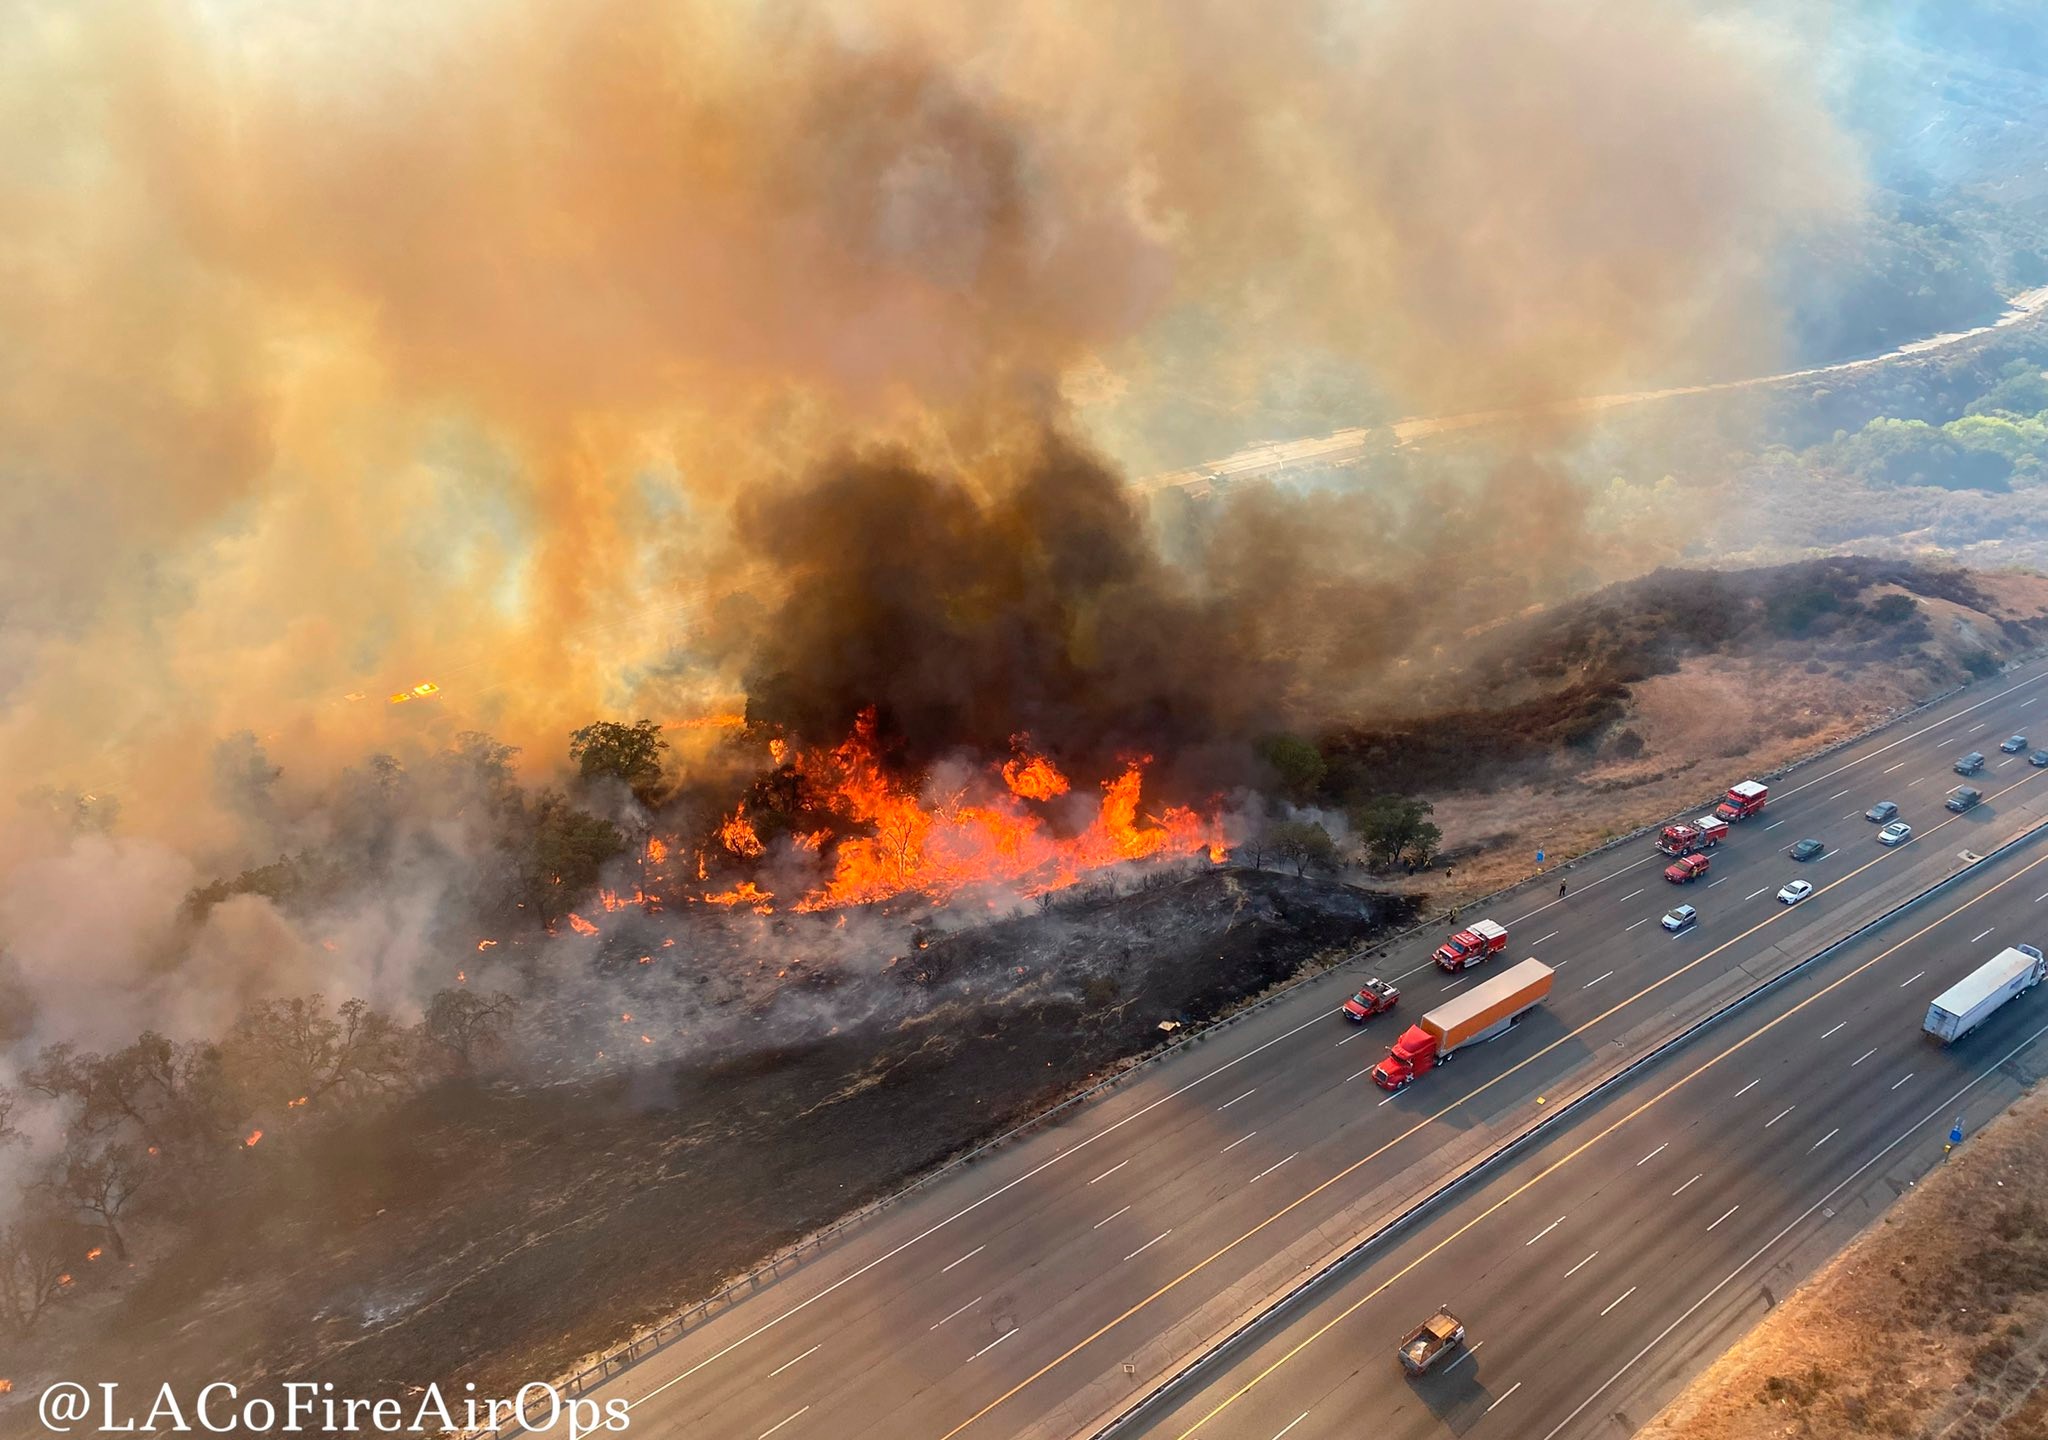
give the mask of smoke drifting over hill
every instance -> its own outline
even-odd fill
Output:
[[[1675,0],[1629,5],[1118,5],[711,4],[352,7],[345,20],[231,4],[31,4],[0,19],[0,331],[0,525],[13,542],[0,587],[0,775],[121,798],[117,868],[148,846],[146,895],[266,857],[278,842],[192,758],[251,728],[285,771],[283,810],[317,833],[337,822],[305,811],[335,769],[374,748],[414,757],[481,728],[552,764],[569,729],[600,713],[675,715],[743,696],[761,717],[819,730],[874,702],[923,756],[1028,728],[1092,754],[1145,742],[1188,754],[1363,681],[1437,627],[1542,596],[1597,557],[1560,459],[1570,432],[1515,433],[1418,494],[1259,500],[1203,524],[1186,567],[1167,565],[1103,456],[1176,458],[1173,392],[1191,371],[1250,416],[1303,349],[1336,357],[1407,412],[1583,394],[1625,377],[1759,360],[1776,332],[1763,278],[1785,235],[1849,202],[1841,142],[1771,45]],[[0,842],[13,893],[65,908],[68,833],[28,824]],[[123,984],[161,964],[176,927],[161,915],[111,939]],[[0,950],[32,993],[48,968],[19,903],[0,907]],[[386,696],[428,680],[439,693],[400,705]]]

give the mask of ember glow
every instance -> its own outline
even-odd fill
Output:
[[[243,1143],[245,1148],[252,1147],[259,1143],[265,1134],[261,1128],[252,1130]]]
[[[499,943],[494,939],[481,939],[477,942],[476,949],[480,952],[494,947]]]
[[[572,912],[566,918],[572,930],[579,935],[590,936],[595,936],[600,932],[596,926],[579,915]]]
[[[1072,781],[1047,757],[1031,752],[1019,736],[1017,755],[981,782],[949,794],[927,795],[920,780],[888,773],[878,754],[873,713],[860,716],[853,735],[831,751],[796,751],[791,761],[804,783],[805,809],[852,823],[860,833],[844,835],[830,851],[831,877],[790,907],[799,912],[813,912],[913,895],[941,904],[963,892],[1000,886],[1030,896],[1069,886],[1089,872],[1134,860],[1202,854],[1220,862],[1226,850],[1220,824],[1184,807],[1168,807],[1154,815],[1141,812],[1145,759],[1131,760],[1120,774],[1103,782],[1095,816],[1076,834],[1061,836],[1044,806],[1072,791]],[[721,840],[732,854],[751,858],[765,851],[742,803],[720,829]],[[710,903],[771,913],[774,896],[748,880],[702,898]],[[791,838],[795,850],[825,853],[831,829],[803,830]]]
[[[88,1250],[85,1257],[88,1262],[93,1262],[98,1260],[104,1252],[102,1247],[95,1246]]]

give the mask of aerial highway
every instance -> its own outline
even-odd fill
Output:
[[[1367,1074],[1405,1024],[1487,970],[1448,976],[1428,960],[1442,933],[1433,929],[1296,990],[1215,1038],[1180,1050],[1057,1123],[941,1178],[604,1385],[601,1399],[627,1398],[636,1433],[694,1437],[1073,1435],[1091,1431],[1274,1297],[1603,1073],[1940,881],[2048,815],[2048,773],[1996,747],[2038,714],[2048,739],[2048,665],[1994,679],[1778,780],[1765,813],[1737,825],[1704,879],[1680,888],[1661,878],[1667,859],[1645,838],[1573,866],[1562,898],[1555,871],[1480,911],[1508,926],[1507,962],[1535,955],[1558,969],[1551,998],[1518,1029],[1393,1095],[1375,1088]],[[1400,1007],[1359,1027],[1338,1010],[1366,973],[1396,980]],[[1957,753],[1984,750],[1983,805],[1958,816],[1942,808]],[[1915,837],[1898,849],[1879,846],[1863,811],[1881,799],[1897,802]],[[1668,934],[1657,918],[1680,900],[1699,909],[1698,925]],[[1775,896],[1793,878],[1810,879],[1815,893],[1794,907]],[[1818,860],[1794,863],[1786,847],[1808,837],[1828,847]],[[1943,902],[1974,875],[1886,927],[1879,938]]]
[[[1623,1434],[1649,1418],[1688,1377],[1936,1163],[1959,1120],[1967,1137],[2042,1074],[2048,998],[2024,995],[1948,1048],[1920,1033],[1929,1000],[2001,947],[2048,942],[2048,842],[2034,842],[1983,866],[1934,900],[1829,956],[1615,1088],[1489,1177],[1391,1237],[1305,1302],[1219,1357],[1190,1386],[1119,1432],[1128,1436],[1351,1437],[1369,1415],[1374,1436],[1564,1437]],[[1397,1338],[1443,1303],[1467,1325],[1469,1350],[1427,1377],[1407,1379],[1393,1354]]]

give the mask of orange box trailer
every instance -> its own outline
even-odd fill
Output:
[[[1375,1083],[1386,1089],[1400,1089],[1466,1046],[1482,1042],[1505,1032],[1550,993],[1555,973],[1541,962],[1529,958],[1427,1013],[1397,1041],[1387,1057],[1372,1071]]]

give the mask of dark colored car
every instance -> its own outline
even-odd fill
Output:
[[[1822,855],[1825,851],[1825,845],[1817,839],[1801,839],[1789,848],[1788,853],[1791,859],[1802,862],[1809,861]]]
[[[2048,750],[2034,750],[2028,757],[2028,763],[2037,768],[2048,767]]]
[[[1962,775],[1974,775],[1983,768],[1986,759],[1980,752],[1971,752],[1958,759],[1952,767],[1955,772]]]
[[[1963,786],[1951,791],[1945,803],[1949,810],[1960,813],[1969,810],[1981,802],[1982,798],[1981,792],[1971,787]]]
[[[2016,754],[2028,747],[2028,738],[2024,733],[2012,735],[2001,744],[2000,748],[2003,753]]]
[[[1865,812],[1865,819],[1878,823],[1888,822],[1896,818],[1899,808],[1895,802],[1885,801],[1878,803]]]

